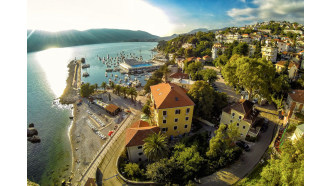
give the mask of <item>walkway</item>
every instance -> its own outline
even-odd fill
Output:
[[[249,152],[244,152],[238,161],[228,167],[224,168],[217,172],[209,176],[200,179],[202,185],[211,185],[209,186],[218,185],[231,185],[235,183],[239,180],[245,177],[249,172],[253,170],[253,169],[260,160],[263,155],[267,149],[272,140],[273,136],[274,129],[276,124],[271,121],[267,130],[265,133],[261,133],[259,137],[258,142],[254,143],[249,143],[251,151]]]
[[[113,150],[112,148],[114,145],[115,147],[118,140],[119,136],[123,136],[121,134],[123,133],[127,126],[128,126],[132,123],[132,119],[133,119],[135,115],[134,114],[130,114],[126,119],[120,126],[120,128],[115,132],[113,137],[108,139],[107,141],[102,147],[95,155],[93,159],[87,168],[83,171],[82,170],[83,173],[79,179],[78,179],[81,184],[76,183],[73,185],[85,185],[86,182],[88,178],[95,178],[96,176],[96,172],[98,167],[104,158],[107,153],[110,149]]]

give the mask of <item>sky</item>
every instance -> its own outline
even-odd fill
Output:
[[[188,32],[197,28],[218,29],[233,26],[242,26],[259,22],[272,20],[279,21],[284,20],[292,22],[304,23],[304,0],[119,0],[27,0],[27,29],[33,29],[44,30],[53,32],[72,29],[79,30],[84,30],[96,28],[110,28],[136,30],[142,30],[158,36],[166,36]]]

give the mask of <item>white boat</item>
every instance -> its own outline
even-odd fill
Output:
[[[105,72],[105,77],[108,77],[107,72]]]

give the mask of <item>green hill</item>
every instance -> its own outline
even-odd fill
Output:
[[[27,43],[27,52],[30,52],[44,50],[51,47],[65,47],[82,45],[93,44],[105,43],[118,42],[137,42],[158,41],[159,37],[144,31],[137,31],[117,29],[92,29],[84,31],[70,30],[58,32],[49,32],[37,30],[30,34],[33,30],[28,30],[27,33],[28,38]]]

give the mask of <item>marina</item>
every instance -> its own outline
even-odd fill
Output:
[[[101,84],[102,82],[118,84],[119,85],[129,87],[137,87],[144,86],[147,80],[150,78],[152,71],[159,69],[163,64],[158,62],[144,61],[143,58],[147,59],[151,59],[153,55],[146,56],[144,53],[138,56],[133,52],[129,52],[128,54],[123,50],[119,52],[114,54],[103,54],[105,53],[97,54],[95,58],[88,57],[85,59],[87,64],[88,62],[89,71],[88,73],[86,67],[82,68],[84,72],[82,74],[82,78],[84,82],[88,82],[92,84],[96,83]],[[104,74],[103,78],[99,77],[99,72],[102,68]],[[95,76],[97,76],[97,80],[95,83]],[[148,53],[152,53],[149,50]]]

